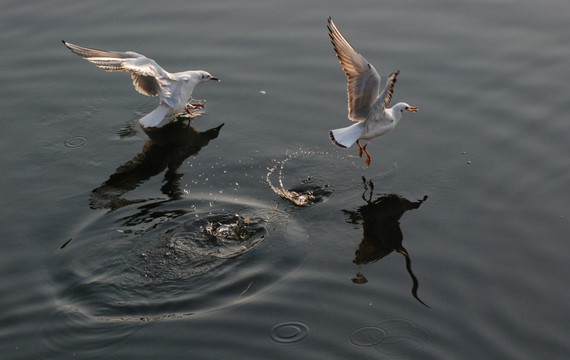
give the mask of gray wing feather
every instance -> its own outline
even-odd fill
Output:
[[[397,76],[401,72],[398,70],[394,72],[387,78],[386,85],[384,89],[378,98],[380,102],[381,101],[383,108],[385,108],[390,104],[393,94],[393,89],[395,84],[397,80]]]
[[[354,121],[365,121],[371,108],[378,96],[381,78],[376,70],[363,56],[356,52],[329,17],[327,26],[328,33],[338,58],[348,80],[347,89],[348,96],[349,118]]]
[[[107,51],[84,47],[64,41],[62,42],[74,53],[106,71],[118,71],[131,73],[131,75],[135,89],[142,94],[150,96],[156,96],[164,92],[163,86],[169,84],[169,74],[156,63],[155,61],[135,52],[125,52]]]

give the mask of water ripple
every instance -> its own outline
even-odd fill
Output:
[[[68,148],[76,148],[84,146],[87,142],[87,138],[86,138],[82,136],[76,136],[68,138],[64,142],[64,146]]]
[[[352,332],[349,338],[349,342],[355,346],[364,347],[369,347],[374,346],[380,343],[385,339],[386,335],[386,331],[381,328],[373,326],[367,326],[356,329]]]
[[[60,250],[60,266],[54,272],[54,278],[60,289],[58,297],[68,305],[80,309],[83,314],[107,321],[149,321],[190,315],[232,305],[251,297],[278,281],[299,264],[300,258],[295,246],[299,225],[289,226],[292,221],[286,213],[252,201],[212,201],[195,199],[175,202],[158,202],[142,205],[133,204],[101,217],[86,226]]]
[[[428,336],[425,330],[411,320],[399,318],[381,320],[366,326],[355,329],[350,335],[348,339],[350,344],[359,347],[370,347],[380,353],[394,357],[400,355],[407,355],[419,352],[425,347]]]
[[[305,324],[301,322],[287,322],[275,325],[271,330],[270,335],[273,340],[279,343],[292,343],[300,341],[304,339],[308,335],[309,331],[309,327]]]

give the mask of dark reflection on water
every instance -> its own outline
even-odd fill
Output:
[[[367,204],[359,207],[356,211],[350,210],[343,210],[349,217],[348,222],[352,224],[361,224],[363,228],[363,238],[355,252],[354,263],[360,265],[367,264],[378,260],[395,251],[403,255],[406,261],[406,268],[413,282],[412,294],[419,302],[428,307],[417,295],[419,283],[411,268],[411,259],[408,252],[402,245],[403,237],[399,220],[406,211],[419,208],[422,203],[427,199],[427,195],[421,200],[412,202],[397,194],[384,194],[372,201],[374,186],[373,181],[367,181],[363,176],[364,190],[362,197]],[[366,283],[367,279],[360,271],[352,281],[356,283]],[[369,192],[368,197],[365,196]]]
[[[183,194],[179,181],[182,176],[177,170],[186,158],[197,153],[212,140],[216,138],[224,124],[218,126],[202,132],[197,130],[184,121],[169,122],[164,127],[144,129],[149,138],[144,145],[142,151],[136,157],[122,165],[100,186],[92,191],[89,206],[93,209],[108,209],[112,211],[127,205],[146,201],[146,199],[139,199],[129,200],[122,197],[125,193],[133,190],[150,178],[157,175],[166,169],[164,176],[164,184],[161,188],[161,192],[172,200],[180,199]]]
[[[84,315],[102,321],[146,321],[174,317],[183,317],[202,311],[228,306],[251,297],[276,282],[298,263],[300,258],[289,240],[297,237],[298,225],[288,232],[287,226],[291,221],[286,214],[258,201],[245,197],[235,198],[220,196],[216,198],[189,196],[180,189],[179,179],[183,176],[178,169],[189,156],[196,154],[213,139],[217,138],[223,124],[200,133],[186,121],[176,121],[159,128],[144,129],[149,138],[138,155],[118,168],[103,184],[91,192],[90,205],[91,209],[109,209],[107,213],[88,224],[73,237],[61,244],[60,267],[55,278],[62,285],[59,297]],[[124,199],[124,195],[166,169],[161,191],[167,198]],[[271,265],[259,264],[260,259],[270,258]],[[280,248],[278,256],[269,253]]]
[[[163,209],[164,204],[165,205],[172,200],[167,199],[166,200],[152,201],[137,207],[136,210],[121,218],[117,221],[123,226],[129,228],[126,230],[120,230],[127,233],[132,232],[136,234],[144,232],[152,224],[156,225],[167,221],[173,220],[195,210],[194,207],[178,209]]]

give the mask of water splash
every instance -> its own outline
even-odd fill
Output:
[[[266,181],[273,191],[282,198],[289,201],[297,206],[304,207],[312,205],[323,201],[332,195],[333,191],[331,186],[323,181],[319,176],[311,174],[318,168],[313,162],[322,162],[323,158],[329,154],[316,151],[299,150],[289,155],[285,159],[280,161],[276,160],[276,165],[267,169]],[[293,171],[301,171],[301,176],[299,182],[296,186],[289,188],[285,186],[284,182],[285,176],[284,172],[286,164],[293,160],[299,163],[292,167]],[[275,185],[272,181],[273,177],[277,178]]]
[[[278,173],[278,185],[280,186],[275,186],[271,181],[270,177],[274,172],[276,168],[268,168],[269,171],[266,178],[267,182],[273,191],[282,198],[290,201],[294,204],[298,206],[308,206],[316,202],[316,198],[312,189],[307,192],[300,192],[293,190],[288,190],[283,183],[283,163],[282,163]]]

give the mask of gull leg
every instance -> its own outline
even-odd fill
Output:
[[[370,155],[366,149],[366,148],[368,144],[366,144],[363,148],[363,149],[367,156],[366,161],[366,163],[369,167],[371,159]]]
[[[357,140],[356,143],[358,145],[359,149],[359,157],[362,157],[363,149],[359,142],[359,140]]]
[[[189,114],[191,114],[191,110],[193,110],[203,108],[203,105],[201,104],[197,104],[195,105],[190,105],[185,108],[185,111]]]

